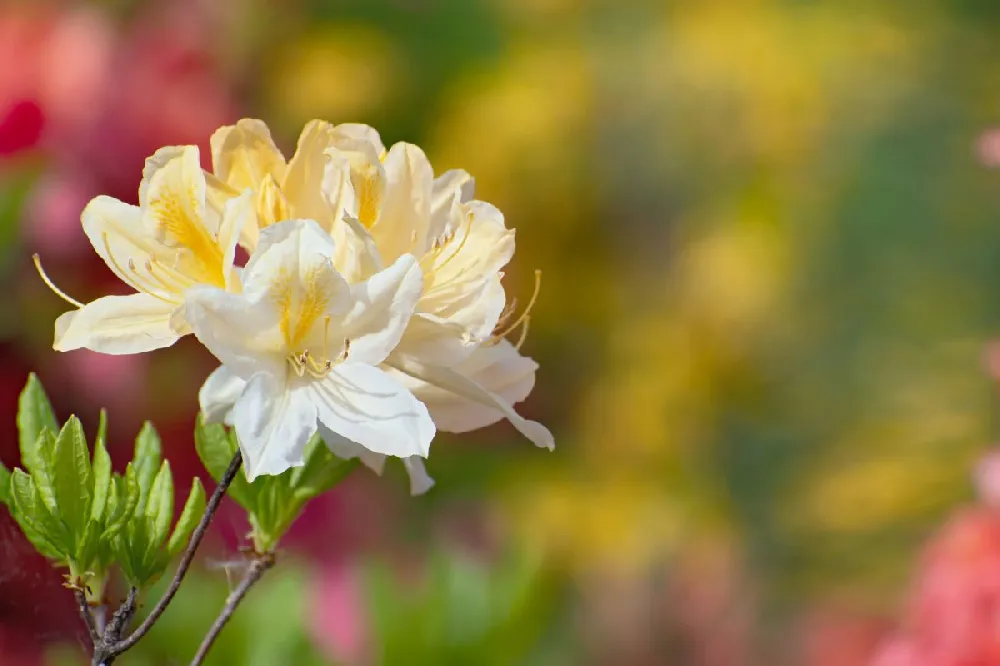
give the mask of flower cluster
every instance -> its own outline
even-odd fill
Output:
[[[203,171],[197,146],[165,147],[146,160],[136,207],[103,195],[91,201],[82,214],[83,229],[100,257],[135,294],[106,296],[83,305],[49,285],[76,308],[56,320],[54,348],[63,351],[84,348],[110,354],[134,354],[167,347],[191,332],[221,363],[201,388],[200,401],[206,420],[233,426],[242,450],[247,478],[277,474],[303,463],[307,444],[317,431],[333,453],[380,471],[388,455],[404,459],[414,494],[433,485],[422,466],[436,430],[466,432],[505,418],[536,445],[551,449],[555,442],[546,427],[517,415],[512,406],[530,393],[537,364],[520,353],[534,299],[520,312],[506,298],[500,278],[514,251],[514,235],[495,206],[473,199],[473,179],[463,170],[435,175],[425,154],[413,144],[399,143],[386,150],[375,130],[364,125],[309,122],[300,136],[295,154],[287,161],[260,120],[243,120],[215,132],[211,139],[212,172]],[[243,267],[237,264],[238,245],[250,256]]]

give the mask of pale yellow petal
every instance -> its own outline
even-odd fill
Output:
[[[428,230],[433,180],[433,172],[430,164],[422,150],[413,144],[399,143],[392,147],[385,160],[385,188],[381,198],[378,217],[371,229],[384,262],[390,263],[403,254],[410,253],[420,256],[428,249],[432,241],[428,236]]]
[[[134,294],[126,296],[109,296],[98,299],[77,310],[65,313],[56,320],[54,350],[67,351],[83,348],[107,354],[126,354],[139,353],[170,346],[181,336],[171,323],[172,316],[177,309],[177,304],[168,303],[147,294]]]
[[[311,219],[327,230],[333,225],[333,211],[323,189],[324,180],[326,175],[327,152],[332,146],[332,125],[323,121],[313,120],[306,125],[299,138],[295,155],[290,159],[282,186],[282,190],[291,204],[294,217],[302,219]]]
[[[149,174],[144,200],[140,202],[144,215],[144,223],[162,247],[168,250],[167,256],[156,256],[161,262],[197,283],[224,286],[223,254],[217,243],[218,216],[208,216],[206,202],[206,181],[199,162],[199,152],[197,146],[187,146],[181,154],[166,161]]]
[[[242,119],[237,124],[221,128],[214,133],[210,140],[214,173],[220,179],[238,191],[242,191],[248,187],[256,189],[264,178],[270,174],[278,183],[283,180],[285,169],[285,159],[274,143],[267,127],[262,121],[254,119]]]
[[[152,259],[159,247],[143,222],[141,209],[107,196],[99,196],[88,203],[81,215],[83,229],[98,255],[121,280],[138,291],[150,292],[166,299],[175,299],[183,286],[170,281],[158,279],[153,273]]]

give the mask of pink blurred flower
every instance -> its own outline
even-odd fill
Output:
[[[1000,129],[994,128],[981,133],[976,143],[976,149],[980,162],[987,167],[995,167],[1000,166]]]
[[[328,566],[320,571],[312,594],[310,616],[312,620],[310,631],[316,643],[332,659],[339,663],[356,664],[367,663],[369,652],[369,631],[363,593],[357,572],[345,565],[337,564]]]
[[[868,663],[888,629],[885,621],[863,615],[846,607],[828,605],[817,609],[810,613],[805,622],[802,633],[803,638],[802,647],[803,653],[801,663],[810,666],[863,666]]]
[[[914,644],[903,636],[893,636],[880,645],[870,666],[921,666],[926,662],[922,661]]]
[[[107,355],[81,349],[67,353],[67,358],[62,359],[63,364],[72,371],[69,380],[76,391],[95,407],[114,405],[119,409],[130,411],[135,407],[135,399],[145,394],[145,370],[148,358],[143,355]]]
[[[908,606],[906,632],[885,645],[872,663],[881,666],[910,663],[922,666],[989,666],[1000,663],[1000,511],[990,507],[970,507],[953,516],[925,550]]]

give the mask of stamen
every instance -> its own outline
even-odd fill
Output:
[[[62,299],[78,309],[84,307],[84,304],[70,297],[57,287],[51,279],[47,275],[42,267],[39,254],[35,253],[32,258],[36,268],[43,282],[58,296]]]
[[[498,341],[515,330],[519,326],[527,323],[531,311],[535,304],[540,291],[541,271],[536,269],[535,274],[535,284],[533,293],[525,309],[519,317],[510,325],[503,325],[499,324],[495,329],[491,339]]]
[[[351,340],[345,337],[344,346],[340,356],[340,362],[346,360],[350,352]]]
[[[530,321],[530,316],[524,318],[523,325],[521,329],[521,333],[517,342],[514,346],[516,350],[520,350],[526,340],[528,334]]]
[[[464,234],[457,248],[451,254],[447,256],[441,264],[435,267],[435,270],[441,270],[463,250],[471,234],[471,227],[473,216],[469,214],[458,229],[447,234],[447,239],[442,243],[442,247],[446,247],[452,241],[459,231],[464,230]]]

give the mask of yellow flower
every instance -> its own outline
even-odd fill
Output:
[[[54,291],[77,308],[60,316],[55,323],[55,350],[63,351],[84,348],[110,354],[138,353],[168,346],[191,331],[184,314],[185,292],[194,285],[208,285],[227,290],[239,290],[239,280],[233,264],[238,236],[250,214],[248,195],[235,196],[218,207],[208,202],[197,146],[165,147],[147,159],[140,188],[138,208],[104,195],[91,201],[81,215],[84,230],[98,254],[120,279],[136,290],[136,294],[103,297],[85,305],[65,296],[42,272],[42,276]]]

